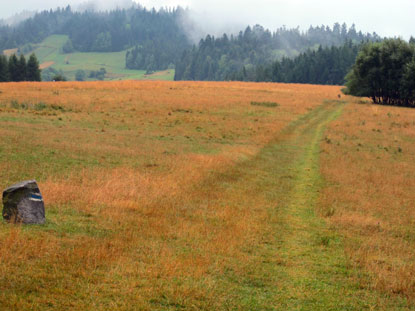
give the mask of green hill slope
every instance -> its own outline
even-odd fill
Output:
[[[75,74],[77,70],[84,70],[88,76],[90,71],[97,71],[103,68],[106,70],[105,80],[126,80],[130,79],[141,80],[173,80],[174,76],[174,70],[168,70],[154,73],[150,75],[146,75],[144,70],[131,70],[125,68],[125,59],[126,51],[106,53],[82,53],[78,52],[66,54],[62,53],[62,47],[69,38],[65,35],[53,35],[48,37],[42,42],[36,45],[34,50],[27,54],[35,53],[39,60],[42,70],[51,67],[57,70],[61,70],[68,79],[75,80]],[[88,78],[88,80],[95,80]]]

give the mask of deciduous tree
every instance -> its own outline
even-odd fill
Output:
[[[351,71],[346,78],[346,93],[357,96],[370,97],[375,103],[382,104],[406,106],[415,104],[413,97],[414,79],[415,67],[414,69],[415,46],[400,39],[389,39],[382,42],[368,44],[361,50]]]

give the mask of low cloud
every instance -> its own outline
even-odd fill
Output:
[[[415,0],[397,0],[393,1],[385,0],[340,0],[336,1],[318,0],[311,1],[307,0],[213,0],[133,0],[146,8],[175,7],[180,6],[184,8],[189,8],[191,13],[184,22],[188,25],[194,25],[189,34],[192,39],[204,34],[220,35],[225,32],[230,33],[243,29],[248,25],[260,24],[269,29],[274,30],[284,25],[291,29],[300,26],[304,31],[311,25],[332,25],[336,22],[346,22],[349,26],[355,23],[358,30],[365,32],[376,32],[383,36],[400,36],[407,38],[415,34],[415,20],[412,15],[415,10]],[[6,18],[23,11],[36,11],[59,7],[66,7],[69,3],[73,8],[103,10],[113,9],[117,7],[129,7],[134,2],[130,0],[98,0],[94,1],[76,0],[14,0],[12,1],[0,1],[0,18]]]
[[[308,29],[310,25],[316,26],[322,24],[331,26],[337,22],[341,23],[345,22],[350,26],[356,23],[356,28],[365,32],[376,32],[382,36],[400,36],[407,38],[415,34],[415,20],[412,15],[415,10],[415,0],[397,0],[393,1],[385,0],[340,0],[336,1],[318,0],[311,1],[307,0],[213,0],[208,1],[202,0],[144,0],[139,2],[148,8],[167,6],[173,7],[177,5],[190,8],[192,13],[189,20],[198,26],[200,33],[210,33],[218,35],[224,32],[234,32],[236,28],[242,30],[248,25],[260,24],[272,31],[284,25],[289,28],[294,28],[298,26],[303,30]]]

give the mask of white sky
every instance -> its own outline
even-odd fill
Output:
[[[375,31],[382,36],[400,36],[408,39],[411,35],[415,36],[415,0],[396,0],[392,1],[378,0],[257,0],[138,0],[139,3],[149,8],[154,7],[158,8],[162,6],[173,7],[177,5],[190,8],[196,12],[195,19],[208,31],[215,32],[229,29],[233,30],[237,27],[243,28],[248,25],[259,24],[272,30],[284,25],[290,28],[298,26],[306,30],[310,25],[332,25],[336,22],[346,22],[349,26],[354,23],[359,31],[370,32]],[[86,1],[82,0],[0,0],[0,18],[4,18],[24,10],[33,10],[54,8],[58,6],[65,6],[70,2],[72,6]],[[96,0],[105,8],[121,0]]]

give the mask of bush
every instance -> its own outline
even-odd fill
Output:
[[[346,77],[346,88],[345,93],[351,95],[371,98],[374,103],[381,104],[404,106],[415,106],[415,46],[400,39],[389,39],[379,43],[373,43],[365,45],[360,52],[352,69]]]
[[[89,78],[100,80],[104,80],[105,78],[106,73],[106,69],[104,68],[102,68],[98,71],[91,71],[89,75]]]
[[[60,74],[53,76],[52,80],[56,82],[63,81],[67,81],[67,79],[64,75]]]
[[[86,75],[85,71],[83,70],[77,70],[75,74],[75,77],[76,81],[85,81]]]
[[[278,107],[279,105],[278,103],[272,102],[253,102],[255,101],[251,102],[251,105],[254,106],[259,106],[271,108],[274,107]]]
[[[41,111],[47,108],[47,104],[46,104],[43,102],[39,102],[34,105],[34,110],[39,111]]]
[[[64,78],[65,80],[63,81],[66,81],[66,77],[64,75],[62,70],[56,70],[55,68],[51,67],[48,68],[41,71],[42,78],[42,81],[58,81],[54,79],[59,76],[65,77]]]
[[[73,46],[72,42],[69,38],[65,43],[62,48],[62,52],[65,54],[74,52],[75,50]]]

